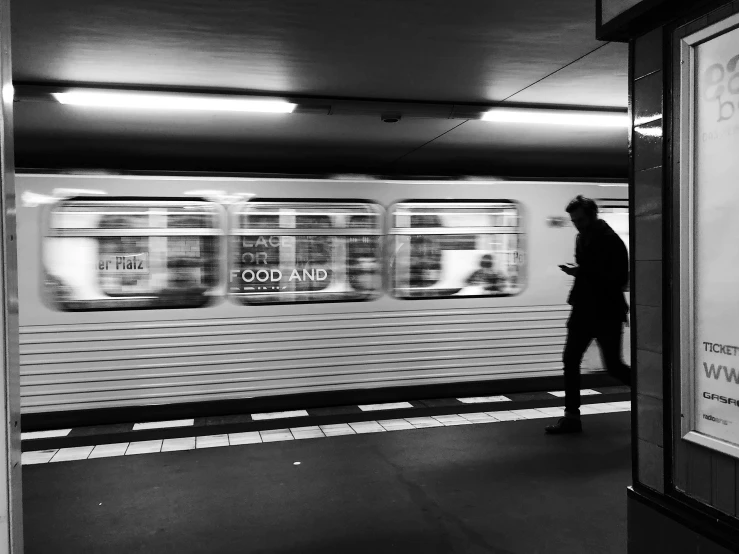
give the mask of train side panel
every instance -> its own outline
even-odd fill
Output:
[[[18,175],[18,230],[20,262],[21,376],[22,410],[27,413],[178,403],[310,392],[558,375],[568,309],[565,300],[571,281],[556,265],[572,260],[575,232],[571,226],[552,226],[552,217],[562,217],[567,201],[577,194],[626,201],[626,186],[587,184],[507,182],[418,182],[346,181]],[[332,200],[337,197],[377,203],[385,208],[403,200],[514,201],[520,206],[524,236],[525,285],[519,295],[499,297],[458,297],[404,300],[385,294],[372,301],[245,305],[224,297],[203,308],[69,312],[56,310],[43,301],[44,245],[49,208],[57,198],[68,196],[160,198],[235,197],[239,194],[261,198]],[[590,351],[585,367],[598,368],[600,358]]]

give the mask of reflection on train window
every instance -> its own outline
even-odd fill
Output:
[[[516,204],[509,202],[430,203],[418,202],[397,203],[390,208],[391,228],[390,278],[392,295],[401,298],[419,298],[461,296],[507,296],[517,294],[523,289],[525,276],[524,244],[519,210]]]
[[[232,297],[243,303],[270,303],[345,300],[370,300],[380,295],[382,283],[381,262],[382,211],[373,204],[359,203],[277,202],[259,201],[246,203],[237,207],[232,226],[233,256],[229,273],[229,290]]]
[[[64,311],[146,308],[151,309],[201,307],[215,296],[219,281],[223,231],[219,208],[207,202],[148,201],[75,199],[59,203],[50,211],[49,226],[43,245],[43,263],[45,275],[45,296],[50,305]]]

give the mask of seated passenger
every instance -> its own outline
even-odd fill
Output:
[[[503,277],[493,268],[494,262],[493,256],[489,254],[482,255],[480,263],[480,269],[476,270],[466,281],[466,285],[482,285],[486,291],[495,292],[499,292],[503,284]]]

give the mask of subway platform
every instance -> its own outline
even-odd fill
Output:
[[[326,552],[558,554],[626,553],[626,487],[631,484],[630,407],[627,388],[611,387],[585,391],[582,435],[546,436],[542,429],[561,413],[561,391],[475,398],[441,399],[260,414],[57,430],[23,434],[23,475],[25,552],[322,553]]]

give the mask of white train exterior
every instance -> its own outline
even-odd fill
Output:
[[[410,181],[146,176],[16,175],[19,267],[20,350],[22,412],[28,414],[230,400],[279,395],[560,375],[570,280],[557,266],[573,260],[575,232],[563,208],[578,193],[597,200],[605,217],[628,244],[627,184],[498,180]],[[599,370],[601,359],[591,345],[583,369]]]

